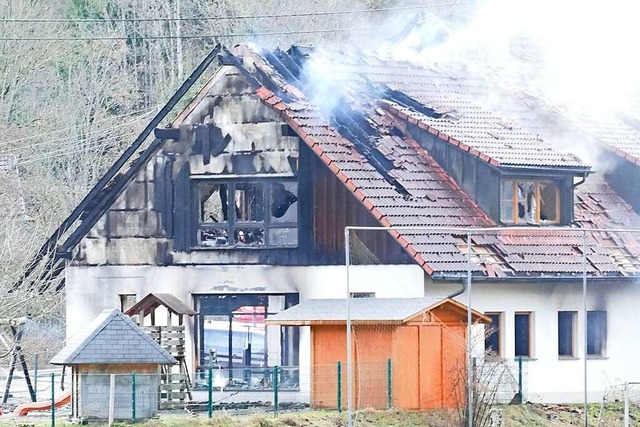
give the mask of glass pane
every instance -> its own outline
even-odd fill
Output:
[[[513,180],[504,180],[501,184],[501,200],[505,201],[506,200],[512,200],[513,196]]]
[[[265,236],[264,229],[260,228],[237,228],[234,232],[234,243],[238,246],[265,246]]]
[[[504,223],[514,223],[513,202],[513,196],[514,180],[505,180],[501,182],[501,190],[500,220]]]
[[[556,185],[553,183],[540,183],[540,220],[544,221],[556,222],[560,219],[557,218],[557,199],[558,191]]]
[[[236,221],[259,222],[264,220],[264,195],[263,184],[259,183],[240,183],[235,186],[234,200]]]
[[[495,313],[491,314],[487,314],[491,320],[491,324],[485,326],[485,351],[492,354],[496,355],[500,355],[500,320],[501,316],[500,313]]]
[[[587,314],[587,354],[590,355],[603,356],[605,351],[606,335],[606,311],[589,311]]]
[[[227,184],[203,183],[198,186],[199,197],[200,221],[205,223],[209,222],[213,223],[226,222],[228,219],[228,195]]]
[[[198,230],[198,242],[200,246],[213,247],[223,247],[228,245],[228,229],[219,228],[217,229],[202,229]]]
[[[514,219],[513,210],[513,205],[512,201],[509,200],[502,203],[501,208],[501,221],[504,223],[513,223]]]
[[[297,246],[298,242],[298,230],[295,226],[291,228],[269,228],[269,244],[273,246]]]
[[[530,357],[530,315],[527,313],[523,314],[515,314],[515,356],[521,356]]]
[[[287,182],[283,183],[273,183],[271,187],[271,207],[270,211],[271,215],[271,222],[275,223],[282,222],[297,222],[297,183],[295,182]]]
[[[574,356],[573,347],[573,335],[574,325],[573,327],[574,312],[562,311],[558,313],[558,354],[561,356]]]

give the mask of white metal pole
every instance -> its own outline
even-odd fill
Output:
[[[109,427],[113,426],[114,422],[115,402],[115,375],[111,373],[110,378],[109,396],[108,417],[108,425]]]
[[[345,231],[345,256],[346,278],[346,350],[347,390],[347,427],[352,427],[352,369],[352,344],[351,327],[350,304],[350,278],[349,274],[350,256],[349,246],[350,228],[346,226]]]
[[[588,376],[587,371],[587,355],[588,351],[587,340],[588,336],[587,319],[587,262],[587,245],[586,230],[583,230],[582,235],[583,240],[582,261],[583,266],[582,283],[583,314],[583,337],[584,341],[583,345],[584,361],[583,359],[584,391],[584,426],[588,427],[588,402],[587,379]]]
[[[467,312],[467,423],[468,427],[473,427],[473,383],[472,360],[471,352],[472,348],[471,342],[472,338],[472,311],[471,272],[471,236],[470,232],[467,232]]]

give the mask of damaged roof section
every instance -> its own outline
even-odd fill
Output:
[[[496,225],[417,142],[401,131],[406,123],[415,124],[495,166],[553,167],[585,172],[590,168],[572,155],[558,151],[533,134],[482,109],[454,91],[447,93],[446,76],[438,76],[429,71],[401,63],[394,65],[374,58],[334,53],[328,62],[335,82],[340,81],[341,101],[328,115],[303,94],[310,91],[301,72],[315,51],[291,49],[286,55],[281,51],[263,55],[243,47],[238,52],[259,82],[266,76],[268,83],[256,91],[263,101],[278,113],[384,227],[491,227]],[[558,228],[536,232],[509,230],[472,236],[471,258],[473,274],[493,277],[577,277],[582,273],[583,243],[581,233]],[[466,232],[390,231],[397,241],[427,272],[437,278],[462,276],[467,270],[467,251]],[[639,271],[637,239],[612,238],[609,232],[588,234],[587,271],[594,276],[635,276]],[[624,215],[637,219],[637,215],[627,206],[616,214],[601,207],[601,225],[616,227],[612,215]],[[593,207],[587,204],[577,204],[577,220],[589,217]],[[579,197],[598,196],[577,191]],[[276,95],[272,89],[279,81]],[[342,81],[334,76],[346,75]]]

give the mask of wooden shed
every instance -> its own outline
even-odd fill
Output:
[[[128,317],[118,310],[105,310],[93,321],[68,340],[66,346],[51,360],[52,364],[72,366],[72,417],[83,421],[90,420],[104,420],[109,418],[110,385],[111,374],[115,374],[114,408],[115,406],[114,420],[130,420],[133,414],[132,397],[133,373],[135,372],[135,388],[136,392],[135,409],[137,419],[147,419],[157,414],[158,406],[159,366],[175,364],[176,360]]]
[[[456,408],[462,402],[466,377],[466,342],[467,306],[451,299],[419,298],[377,299],[372,298],[350,299],[350,315],[353,327],[352,331],[353,391],[353,402],[356,408],[386,408],[388,404],[388,390],[390,385],[391,404],[395,407],[411,410],[420,410],[440,408]],[[267,324],[311,326],[311,402],[314,407],[336,408],[338,400],[338,385],[337,364],[346,362],[346,300],[320,299],[307,301],[268,318]],[[346,369],[343,365],[341,386],[342,390],[342,405],[346,407]],[[489,323],[489,318],[473,310],[473,322]]]

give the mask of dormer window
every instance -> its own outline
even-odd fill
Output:
[[[545,180],[505,179],[501,180],[500,199],[500,219],[503,224],[558,224],[560,221],[560,193],[557,186],[554,182]]]
[[[223,248],[296,247],[298,238],[297,228],[298,212],[297,184],[295,180],[267,179],[261,181],[228,179],[222,180],[203,180],[197,183],[196,188],[198,208],[197,246],[204,248]]]

